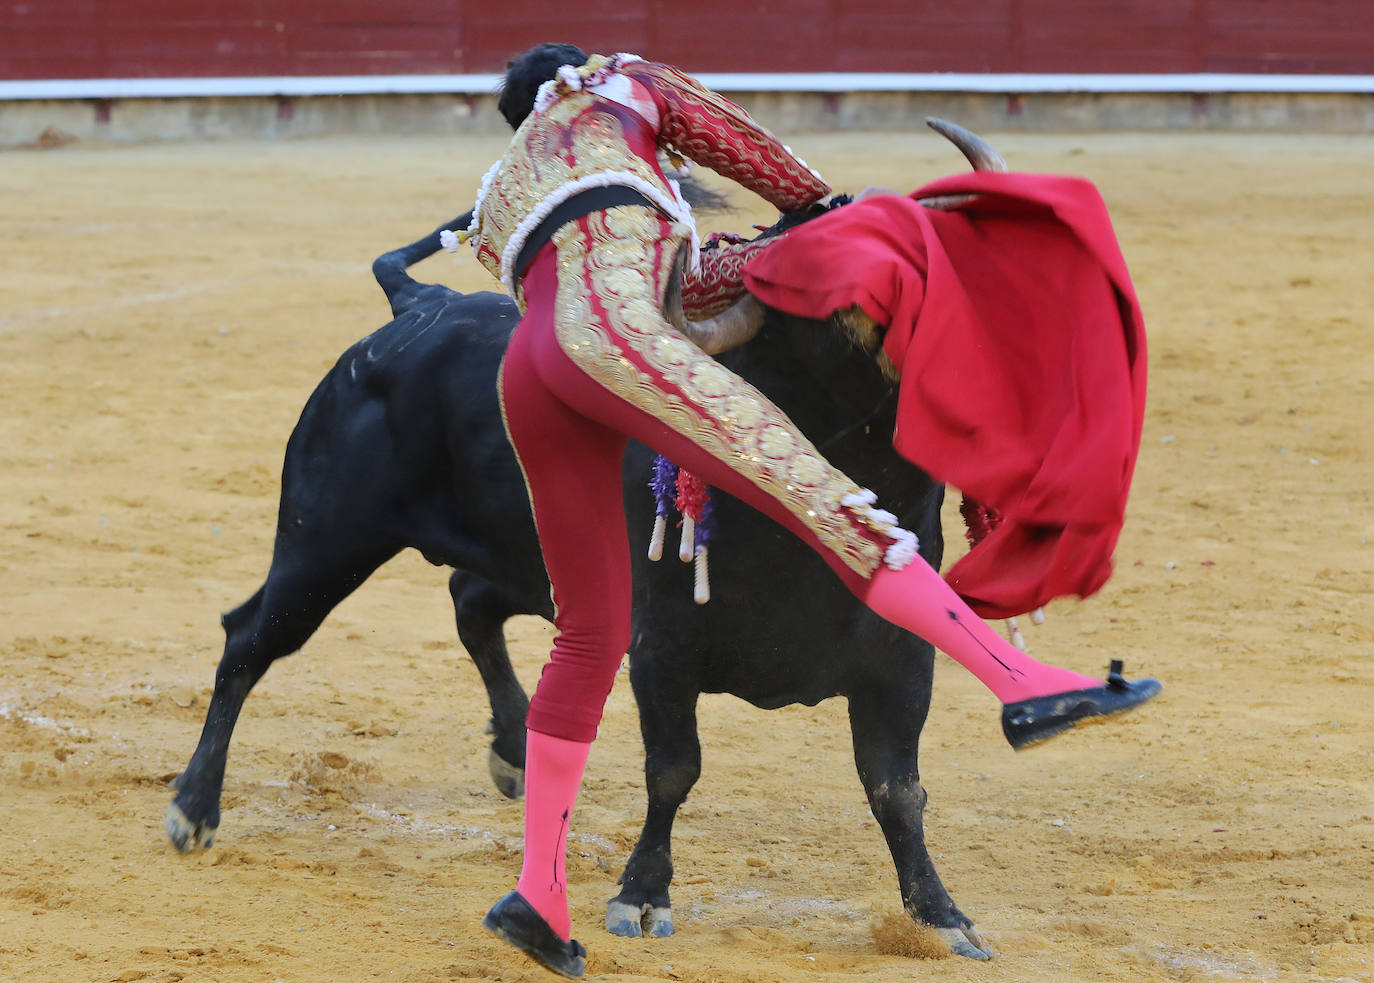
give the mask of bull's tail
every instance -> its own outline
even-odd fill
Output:
[[[428,235],[407,245],[383,254],[376,259],[372,265],[373,275],[385,293],[390,304],[394,315],[399,315],[405,306],[408,295],[417,286],[416,282],[408,273],[408,267],[438,252],[441,248],[440,233],[445,230],[465,230],[471,222],[471,211],[435,229]]]

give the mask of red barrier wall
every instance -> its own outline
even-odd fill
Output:
[[[499,72],[508,56],[540,40],[570,40],[591,51],[629,50],[697,72],[941,72],[1374,74],[1374,0],[692,0],[670,4],[637,0],[516,0],[126,0],[0,0],[0,79],[467,73]]]

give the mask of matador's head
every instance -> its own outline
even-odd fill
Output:
[[[518,127],[532,111],[540,85],[555,77],[559,68],[564,65],[583,66],[590,56],[575,45],[563,43],[543,43],[536,46],[508,62],[504,81],[500,89],[498,108],[513,130]]]

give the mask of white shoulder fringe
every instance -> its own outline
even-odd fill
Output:
[[[534,107],[534,112],[544,112],[558,99],[567,94],[595,87],[618,73],[623,65],[644,60],[638,56],[622,52],[614,55],[589,71],[585,65],[580,67],[567,64],[559,67],[554,78],[542,83],[537,92]]]

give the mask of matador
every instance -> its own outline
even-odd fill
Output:
[[[622,500],[621,459],[628,439],[636,439],[774,519],[817,551],[851,591],[879,616],[923,637],[972,672],[1025,727],[1006,729],[1013,746],[1043,739],[1085,718],[1116,714],[1142,703],[1160,689],[1154,681],[1099,680],[1029,658],[976,616],[916,551],[916,539],[865,490],[831,465],[776,406],[710,356],[743,339],[760,308],[750,296],[697,322],[675,315],[679,280],[697,261],[697,236],[689,207],[659,161],[688,159],[735,181],[784,212],[827,200],[832,191],[822,178],[737,106],[672,67],[624,54],[590,57],[572,45],[541,45],[510,62],[499,108],[516,131],[504,155],[484,176],[467,236],[479,259],[515,298],[523,314],[501,366],[500,393],[505,425],[524,472],[553,595],[556,635],[527,714],[525,853],[517,887],[493,907],[482,924],[554,971],[575,978],[585,972],[585,949],[572,938],[563,864],[572,809],[616,672],[631,639],[631,562]],[[697,295],[694,313],[710,305]]]

